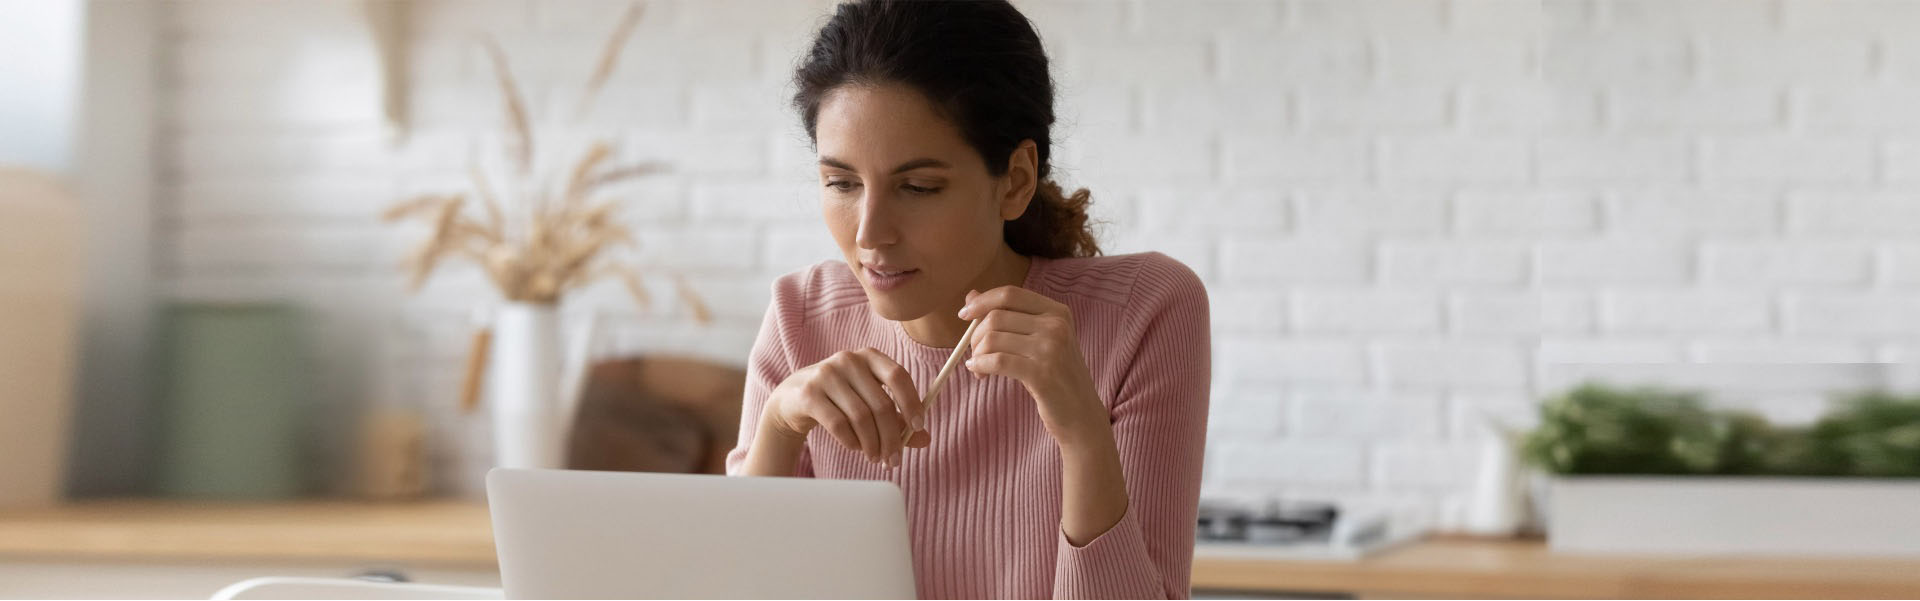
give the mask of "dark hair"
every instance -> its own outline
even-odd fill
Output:
[[[1054,89],[1042,43],[1028,19],[1005,0],[856,0],[841,4],[818,33],[793,77],[797,90],[792,102],[802,118],[809,140],[816,140],[817,114],[825,94],[844,84],[903,84],[922,93],[943,117],[954,123],[996,177],[1006,174],[1008,158],[1024,139],[1037,145],[1038,186],[1024,214],[1004,225],[1007,245],[1022,255],[1057,258],[1099,255],[1100,251],[1087,216],[1092,194],[1084,188],[1068,195],[1050,177],[1050,129],[1055,120]]]

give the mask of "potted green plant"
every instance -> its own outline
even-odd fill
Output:
[[[1589,381],[1546,400],[1540,407],[1541,424],[1527,435],[1520,448],[1524,461],[1552,475],[1547,519],[1550,544],[1556,550],[1595,552],[1874,555],[1920,556],[1920,429],[1920,394],[1899,394],[1876,388],[1837,393],[1831,410],[1809,425],[1778,425],[1753,412],[1712,409],[1705,393],[1654,386],[1620,387]]]

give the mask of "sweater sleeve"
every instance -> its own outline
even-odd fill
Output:
[[[1209,303],[1204,286],[1191,270],[1162,254],[1143,267],[1133,295],[1145,309],[1130,326],[1141,332],[1140,342],[1123,378],[1110,414],[1126,485],[1129,506],[1115,525],[1081,547],[1075,547],[1061,530],[1057,535],[1054,598],[1190,598],[1190,572],[1203,459],[1211,375]]]
[[[771,300],[749,355],[746,382],[736,446],[725,456],[726,475],[739,476],[758,431],[758,425],[771,391],[786,379],[795,369],[788,328],[804,310],[800,308],[804,298],[803,287],[798,274],[790,274],[775,281]],[[795,477],[813,477],[810,453],[803,444],[794,473]]]

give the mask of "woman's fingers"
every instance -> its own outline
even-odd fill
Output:
[[[832,401],[854,432],[858,440],[857,448],[873,461],[880,460],[880,437],[874,423],[872,411],[861,397],[844,378],[836,373],[823,378],[823,385]]]
[[[865,355],[869,360],[871,372],[892,394],[892,400],[897,406],[903,420],[920,428],[924,414],[924,405],[915,384],[906,370],[884,354],[872,349],[868,349]]]
[[[877,449],[880,461],[891,465],[894,457],[899,452],[903,423],[891,397],[882,388],[882,384],[873,374],[868,363],[850,364],[841,370],[842,375],[868,409],[871,421],[877,429]]]
[[[904,445],[911,448],[925,448],[929,446],[931,438],[928,431],[916,429],[905,442]]]
[[[1043,342],[1037,336],[1000,331],[988,331],[983,335],[977,331],[969,352],[969,358],[994,353],[1008,353],[1026,356],[1037,355]]]
[[[850,422],[831,397],[827,395],[823,387],[809,387],[804,409],[808,418],[823,427],[846,448],[857,449],[861,447],[860,441]]]
[[[808,379],[800,390],[804,416],[827,430],[843,447],[861,452],[871,461],[897,466],[899,454],[904,447],[926,447],[931,437],[922,431],[910,436],[902,434],[910,420],[924,420],[924,405],[908,372],[889,357],[870,347],[856,351],[841,352],[814,366]]]
[[[973,296],[963,306],[957,317],[963,319],[976,319],[994,309],[1005,309],[1034,315],[1047,314],[1070,315],[1066,305],[1045,296],[1035,291],[1012,285],[995,288]]]
[[[1038,332],[1043,328],[1042,322],[1043,316],[1006,309],[994,309],[989,311],[981,323],[979,329],[983,331],[1002,331],[1020,334],[1032,334]]]
[[[1036,371],[1033,359],[1022,355],[1003,352],[994,352],[971,357],[965,362],[968,369],[977,375],[997,375],[1025,382],[1034,378]]]

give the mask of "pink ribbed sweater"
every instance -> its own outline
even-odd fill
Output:
[[[1023,384],[1006,377],[978,377],[959,367],[927,418],[931,447],[902,451],[902,466],[890,472],[821,432],[809,436],[795,473],[800,476],[894,481],[904,491],[919,597],[926,598],[1184,598],[1190,595],[1190,571],[1210,386],[1209,304],[1203,284],[1188,267],[1158,252],[1103,257],[1033,260],[1023,286],[1070,306],[1076,335],[1101,398],[1110,411],[1130,502],[1119,523],[1081,548],[1073,546],[1060,530],[1062,461]],[[738,444],[727,457],[728,473],[737,474],[743,465],[769,392],[791,373],[840,351],[872,346],[901,364],[920,387],[929,384],[952,349],[925,346],[909,337],[899,323],[882,318],[869,308],[864,289],[845,261],[829,260],[780,277],[751,355]]]

